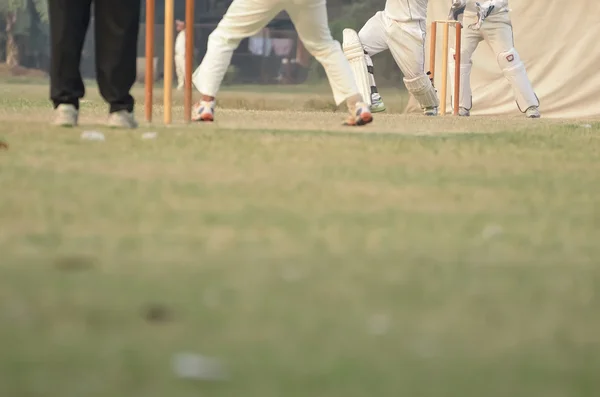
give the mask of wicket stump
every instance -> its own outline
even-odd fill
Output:
[[[457,116],[459,112],[460,94],[460,73],[461,51],[461,44],[462,26],[460,22],[447,20],[439,20],[431,23],[430,36],[430,78],[433,80],[435,76],[435,70],[437,39],[437,28],[438,24],[442,25],[443,29],[442,67],[440,95],[440,115],[446,116],[447,106],[448,63],[449,57],[449,36],[450,26],[454,25],[456,33],[454,63],[455,61],[454,76],[453,109],[453,115]]]
[[[172,94],[174,51],[174,0],[165,0],[164,39],[164,123],[169,125],[172,121]],[[155,0],[146,0],[146,33],[145,54],[146,58],[145,85],[145,117],[147,122],[152,122],[153,108],[154,64],[155,13]],[[185,29],[186,41],[184,87],[184,121],[189,123],[191,119],[192,99],[192,76],[194,49],[194,12],[195,0],[186,0],[185,15]]]

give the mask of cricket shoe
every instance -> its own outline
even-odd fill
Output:
[[[532,119],[541,117],[541,115],[537,106],[532,106],[528,108],[525,113],[527,118],[532,118]]]
[[[437,116],[438,114],[438,108],[436,107],[428,107],[424,109],[424,115],[427,116]]]
[[[386,107],[380,95],[377,94],[372,96],[370,109],[372,113],[384,112],[386,109]]]
[[[459,110],[458,115],[461,117],[469,117],[470,115],[470,110],[463,107],[459,107]]]
[[[192,121],[199,122],[210,122],[214,121],[215,105],[215,101],[201,101],[195,104],[192,110]]]
[[[70,104],[61,104],[56,107],[55,112],[55,116],[54,120],[52,124],[56,126],[67,127],[73,127],[77,126],[78,122],[78,111],[74,105]]]
[[[354,111],[352,111],[348,120],[344,125],[353,126],[360,126],[368,124],[373,121],[373,117],[370,108],[368,104],[361,102],[356,103]]]
[[[110,113],[107,124],[110,128],[134,129],[138,127],[138,123],[135,119],[133,112],[130,112],[126,110],[121,110],[111,113]]]

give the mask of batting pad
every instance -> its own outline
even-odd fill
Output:
[[[439,101],[434,88],[428,76],[424,74],[413,79],[408,79],[404,78],[404,82],[407,89],[415,98],[423,109],[428,108],[435,107],[439,107]]]
[[[371,106],[371,85],[369,79],[369,75],[363,47],[361,43],[357,32],[352,29],[343,29],[343,51],[350,64],[356,83],[365,103]]]
[[[505,77],[510,83],[513,89],[517,104],[522,113],[532,106],[539,106],[539,101],[533,89],[524,65],[515,49],[514,48],[508,51],[498,54],[497,60],[499,65],[503,72]]]

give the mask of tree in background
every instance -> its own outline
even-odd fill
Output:
[[[21,66],[21,54],[19,42],[19,37],[24,37],[31,38],[32,31],[44,31],[43,27],[35,25],[43,24],[46,25],[48,21],[48,9],[47,0],[0,0],[0,18],[3,24],[5,35],[6,48],[5,56],[7,65],[12,68]]]

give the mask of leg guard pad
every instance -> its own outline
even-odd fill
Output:
[[[516,50],[514,48],[508,51],[498,54],[497,60],[499,65],[502,70],[505,77],[512,86],[518,107],[523,113],[528,108],[532,106],[539,106],[539,101],[534,91],[527,75],[525,67]]]
[[[408,90],[415,98],[423,109],[428,108],[435,107],[439,107],[439,100],[429,77],[423,73],[423,74],[417,77],[412,79],[408,79],[404,78],[404,83]]]
[[[359,38],[358,33],[352,29],[343,29],[343,51],[350,64],[356,83],[365,103],[371,106],[371,86],[364,50]]]

